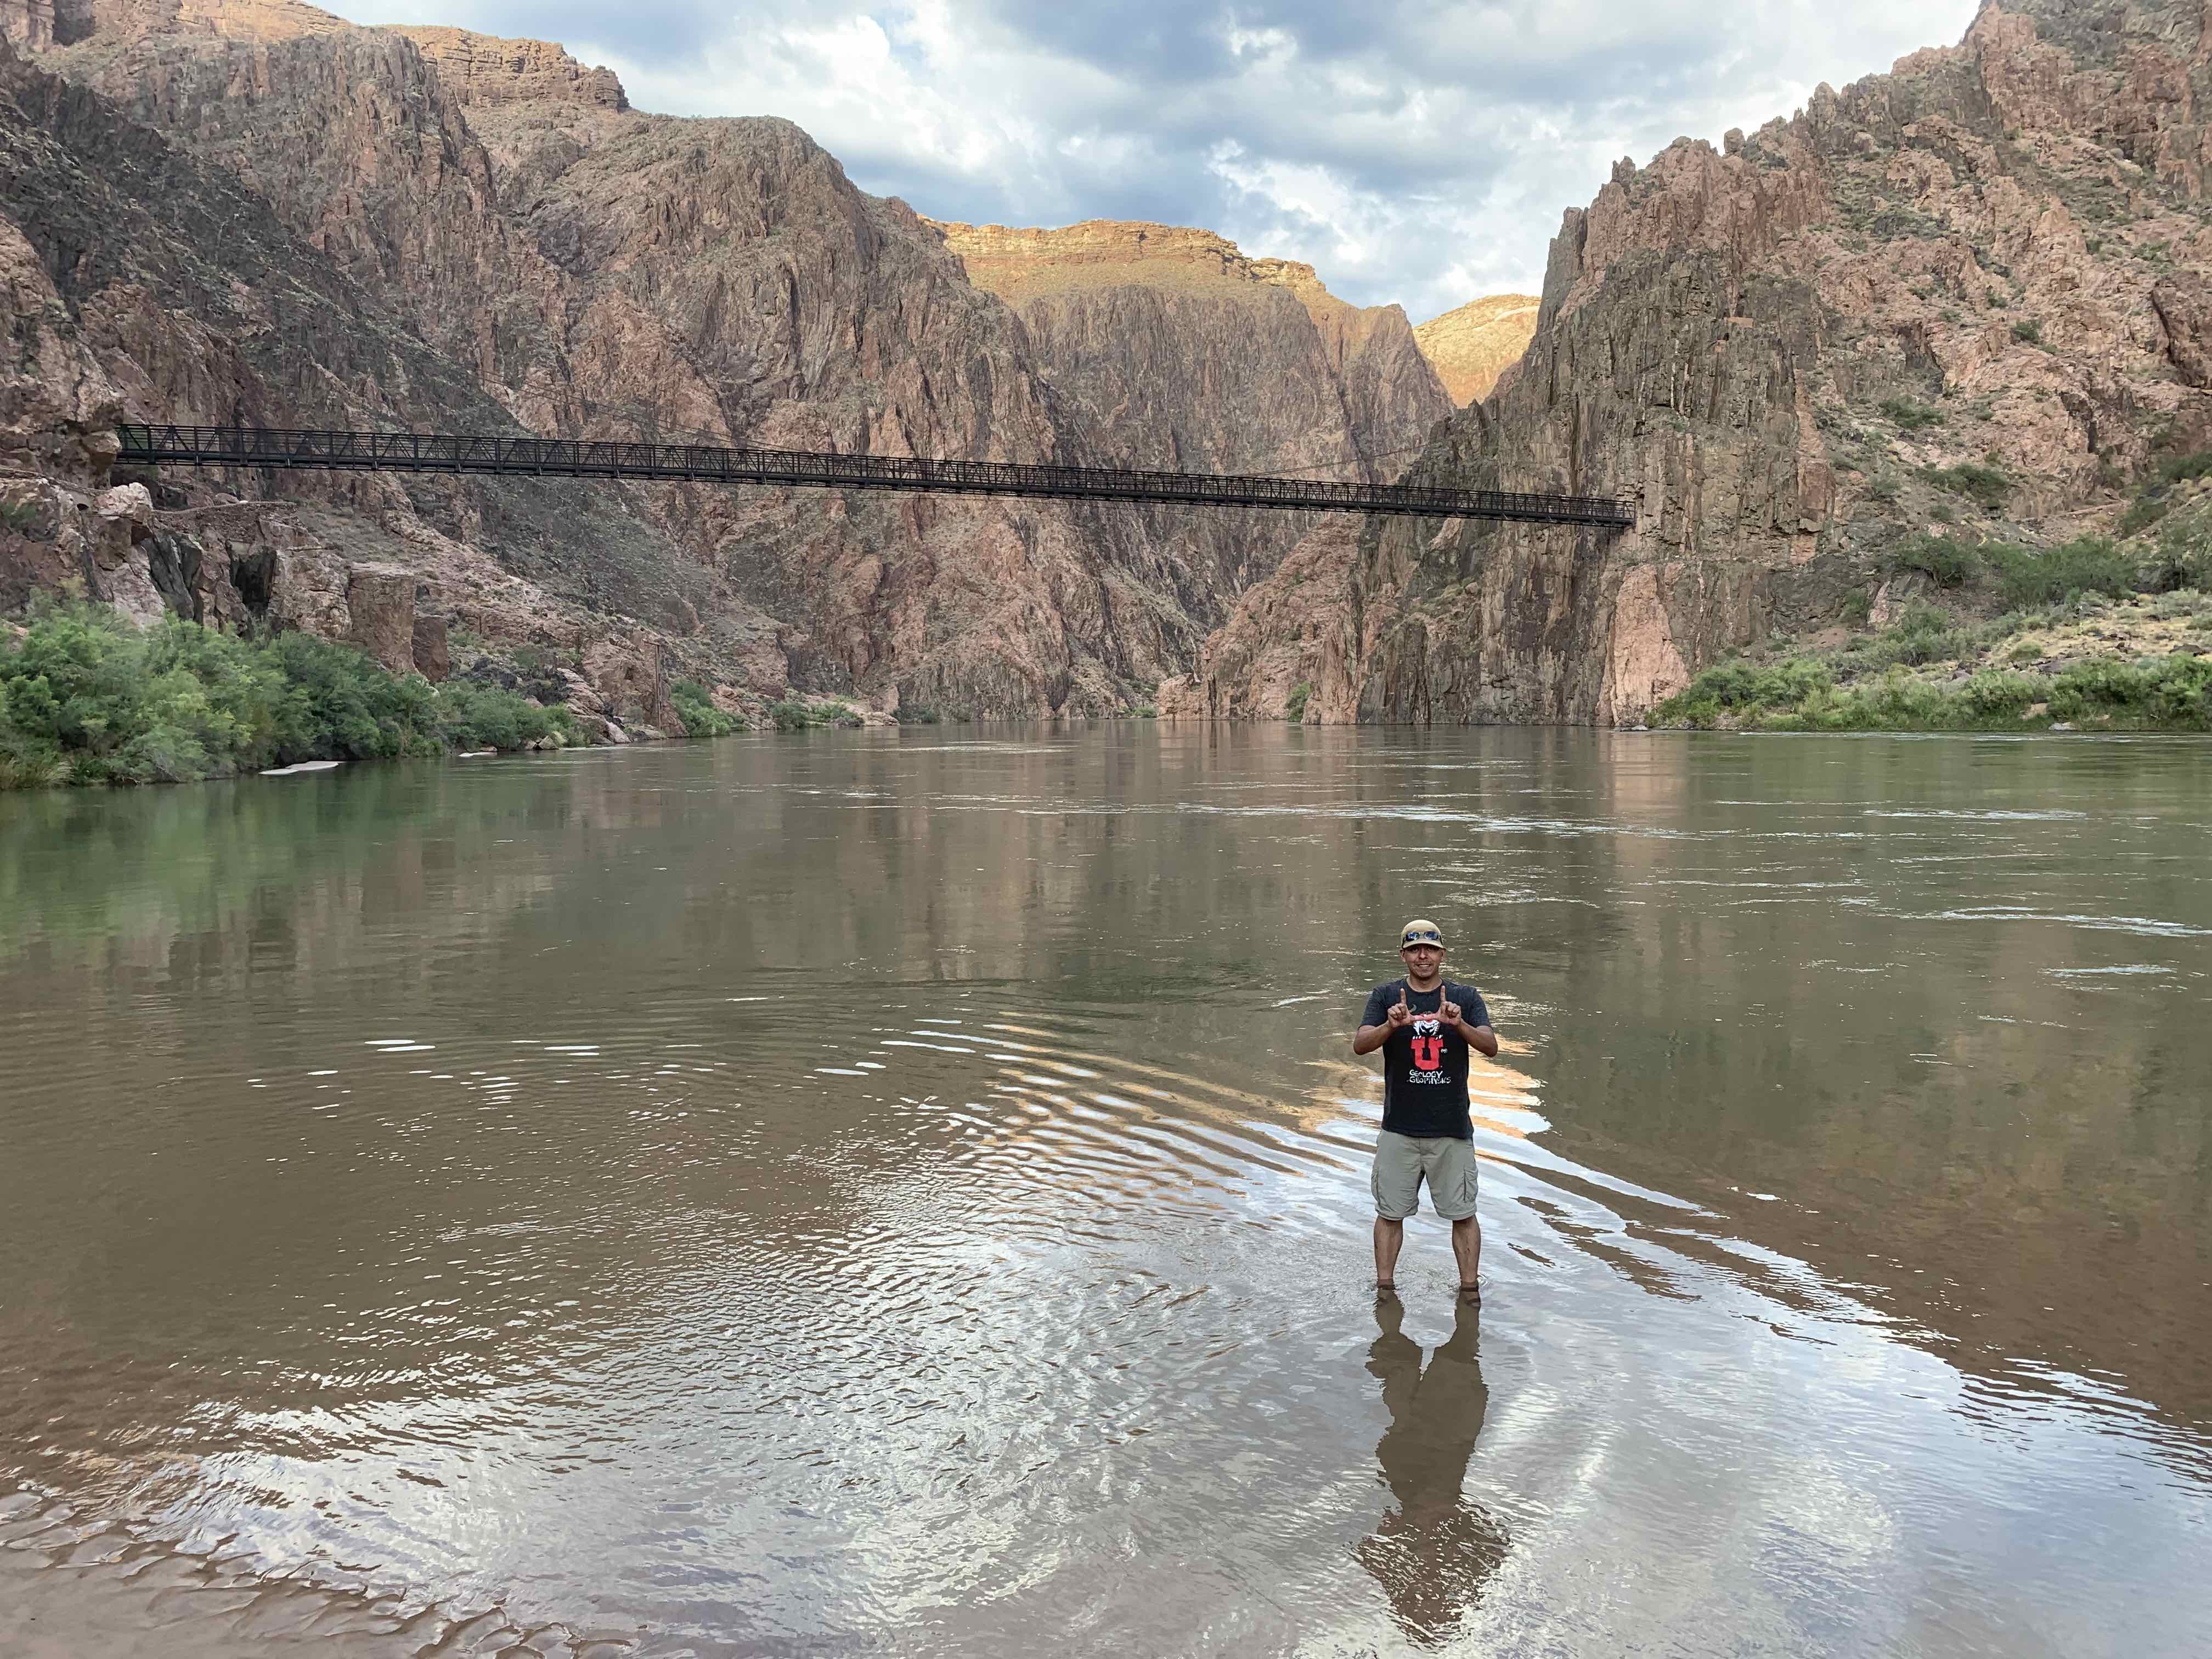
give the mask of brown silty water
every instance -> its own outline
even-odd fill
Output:
[[[2212,1571],[2212,1158],[2208,1158],[2212,747],[2184,739],[1774,738],[1490,731],[1425,734],[1139,726],[814,734],[0,802],[0,1641],[9,1654],[1300,1652],[2159,1655],[2201,1651]],[[1442,1226],[1410,1225],[1397,1304],[1375,1304],[1366,1249],[1376,1077],[1346,1039],[1411,914],[1438,917],[1508,1045],[1475,1079],[1486,1296],[1463,1308]]]

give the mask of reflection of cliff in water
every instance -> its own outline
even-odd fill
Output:
[[[1502,1564],[1512,1541],[1501,1522],[1462,1494],[1469,1462],[1484,1425],[1489,1397],[1479,1364],[1479,1304],[1463,1298],[1458,1304],[1452,1335],[1423,1364],[1422,1349],[1402,1332],[1403,1304],[1390,1297],[1376,1306],[1379,1333],[1369,1352],[1368,1369],[1379,1381],[1390,1421],[1376,1446],[1376,1457],[1396,1506],[1357,1547],[1358,1559],[1382,1588],[1400,1627],[1414,1641],[1431,1645],[1447,1640],[1461,1616],[1479,1605],[1489,1579]]]

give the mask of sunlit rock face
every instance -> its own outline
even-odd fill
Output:
[[[1279,716],[1299,684],[1307,720],[1628,721],[1732,646],[1839,624],[1905,537],[1935,530],[2048,543],[2108,526],[2159,458],[2212,442],[2203,272],[2212,243],[2203,213],[2212,54],[2199,8],[2037,0],[1983,11],[1959,46],[1927,51],[1721,147],[1684,140],[1642,168],[1624,161],[1589,206],[1567,213],[1551,253],[1534,340],[1485,401],[1458,413],[1413,468],[1419,482],[1621,495],[1636,505],[1638,526],[1626,535],[1469,522],[1370,522],[1342,574],[1294,552],[1208,642],[1197,674],[1163,691],[1169,705],[1202,713]]]
[[[1537,296],[1510,294],[1479,298],[1418,325],[1414,331],[1418,343],[1443,383],[1455,405],[1462,406],[1486,397],[1507,368],[1520,359],[1533,337],[1541,302]]]

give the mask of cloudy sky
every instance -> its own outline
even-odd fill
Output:
[[[1822,79],[1841,86],[1921,46],[1955,42],[1975,10],[1974,0],[1098,0],[1090,4],[1012,0],[340,0],[336,9],[358,22],[440,22],[561,41],[581,59],[616,68],[638,107],[685,115],[776,114],[795,120],[840,158],[857,184],[939,217],[1033,226],[1108,216],[1207,226],[1255,253],[1307,260],[1335,292],[1360,303],[1402,302],[1417,322],[1484,293],[1535,289],[1562,208],[1585,204],[1623,154],[1644,161],[1678,135],[1708,138],[1791,112]]]

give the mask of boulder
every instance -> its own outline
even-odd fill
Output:
[[[154,506],[150,492],[143,483],[131,483],[107,489],[94,499],[94,510],[102,520],[121,527],[133,545],[154,534]]]
[[[414,668],[434,684],[444,681],[451,672],[448,633],[449,618],[445,616],[417,611],[413,619],[411,640],[411,655]]]
[[[349,571],[346,595],[349,622],[345,636],[396,674],[412,672],[416,666],[414,654],[416,578],[411,572],[390,567],[354,566]]]

